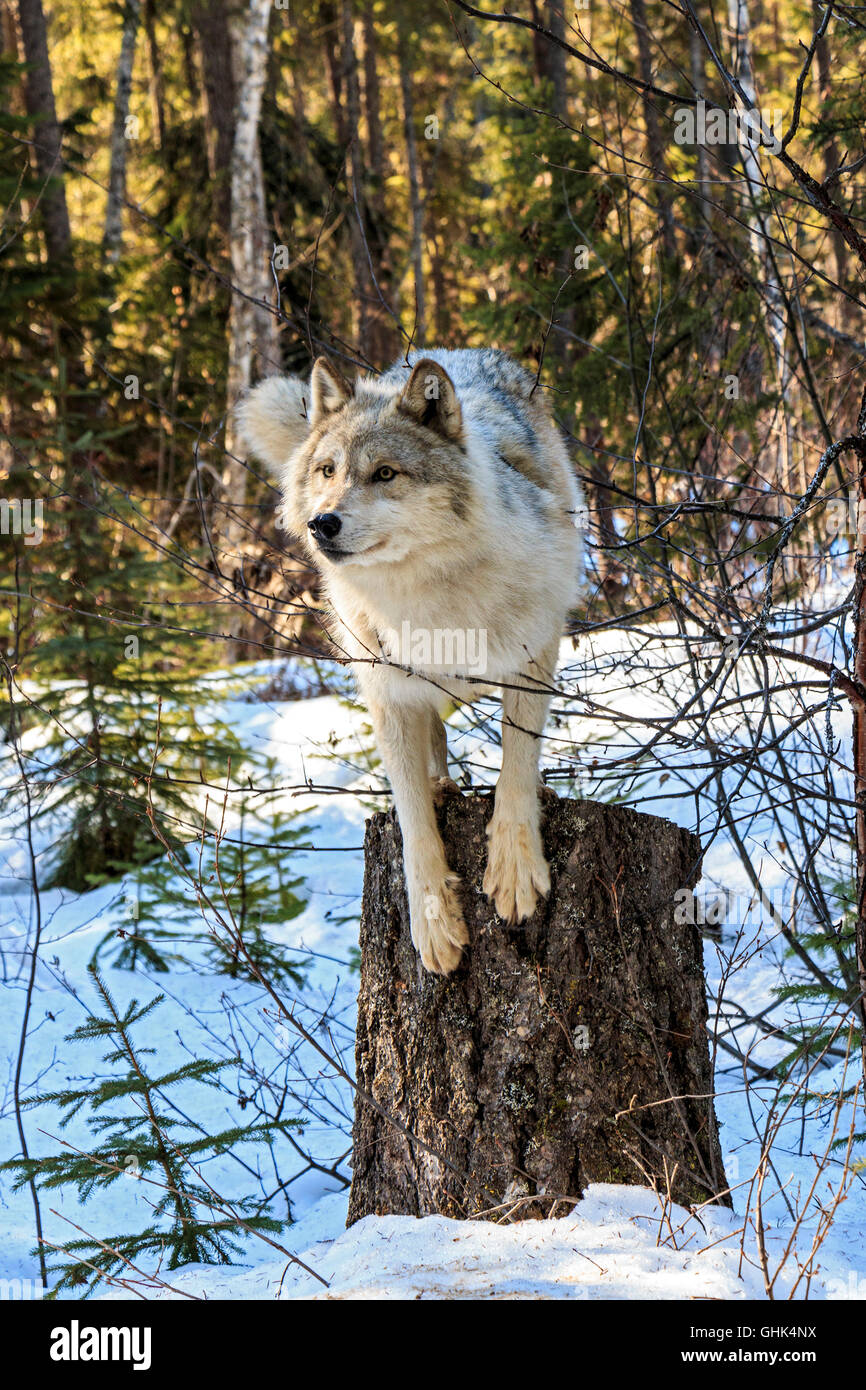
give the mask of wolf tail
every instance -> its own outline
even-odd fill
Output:
[[[252,452],[273,469],[279,469],[285,465],[291,455],[304,441],[309,433],[308,406],[310,391],[309,384],[297,377],[285,376],[272,376],[261,381],[244,396],[235,408],[235,418],[242,437]]]

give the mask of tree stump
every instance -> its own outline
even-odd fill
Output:
[[[544,807],[543,835],[552,877],[552,891],[531,920],[511,929],[500,921],[481,891],[492,796],[461,796],[454,790],[438,810],[449,865],[461,875],[470,944],[456,973],[444,979],[424,972],[411,941],[399,826],[393,810],[368,821],[365,845],[353,1172],[348,1224],[368,1214],[541,1217],[566,1213],[590,1182],[651,1184],[685,1204],[715,1199],[729,1204],[714,1109],[701,938],[689,906],[702,852],[697,837],[665,820],[613,805],[555,799]]]

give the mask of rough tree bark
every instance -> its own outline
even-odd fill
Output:
[[[32,134],[34,158],[39,175],[44,183],[40,198],[40,210],[49,260],[55,267],[71,258],[71,233],[63,177],[61,129],[56,114],[51,66],[49,58],[46,23],[41,0],[18,0],[18,14],[27,69],[25,76],[25,98],[27,113],[34,121]]]
[[[196,38],[202,77],[208,168],[212,183],[216,221],[227,242],[231,229],[231,169],[235,130],[235,81],[228,13],[224,0],[195,0],[190,11]]]
[[[368,1214],[541,1217],[564,1214],[590,1182],[653,1183],[680,1202],[729,1201],[714,1110],[700,935],[687,909],[701,859],[697,838],[669,822],[616,806],[561,800],[545,805],[544,836],[554,884],[549,899],[528,923],[510,929],[497,919],[480,891],[492,796],[463,798],[454,791],[438,813],[450,865],[460,874],[471,944],[455,975],[444,979],[423,972],[410,940],[399,827],[392,811],[368,822],[361,934],[362,966],[356,1053],[358,1086],[349,1224]]]

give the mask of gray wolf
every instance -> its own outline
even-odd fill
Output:
[[[498,686],[502,701],[502,763],[488,835],[488,859],[482,888],[502,920],[511,923],[530,917],[551,886],[540,833],[539,754],[563,624],[577,594],[582,558],[584,505],[564,441],[531,375],[499,350],[416,351],[378,377],[363,377],[350,384],[322,357],[315,362],[309,383],[293,377],[271,377],[256,385],[239,407],[240,428],[251,449],[280,475],[284,523],[308,548],[320,570],[333,614],[335,646],[350,657],[392,788],[402,835],[413,941],[427,970],[447,974],[457,966],[468,940],[457,880],[447,863],[435,816],[435,791],[448,779],[446,735],[441,713],[450,700],[470,701]]]

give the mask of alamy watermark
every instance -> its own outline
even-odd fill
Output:
[[[25,545],[35,545],[40,543],[43,537],[43,501],[39,499],[9,499],[1,498],[0,503],[0,535],[6,536],[10,534],[23,536]]]
[[[57,1326],[52,1330],[49,1352],[50,1360],[57,1362],[129,1362],[135,1371],[150,1369],[152,1356],[152,1328],[136,1326],[82,1326],[78,1319],[72,1319],[68,1326]]]
[[[46,1287],[41,1280],[28,1278],[0,1278],[0,1302],[13,1301],[26,1301],[41,1300],[47,1291]]]
[[[823,1281],[828,1299],[841,1300],[861,1301],[866,1300],[866,1274],[852,1269],[848,1271],[847,1279],[838,1276],[824,1277]]]
[[[674,923],[681,924],[720,926],[758,926],[771,914],[788,922],[794,910],[794,890],[792,885],[758,892],[737,892],[722,890],[697,895],[690,889],[682,888],[674,894]]]
[[[379,636],[383,650],[389,659],[404,666],[439,670],[445,672],[460,672],[472,676],[483,676],[487,670],[487,630],[471,628],[416,628],[406,619],[399,630],[386,628]]]
[[[756,108],[749,109],[709,107],[702,97],[695,106],[677,108],[674,112],[674,141],[679,145],[740,145],[762,146],[777,154],[783,149],[780,132],[784,118],[784,112],[777,109],[764,113]]]

